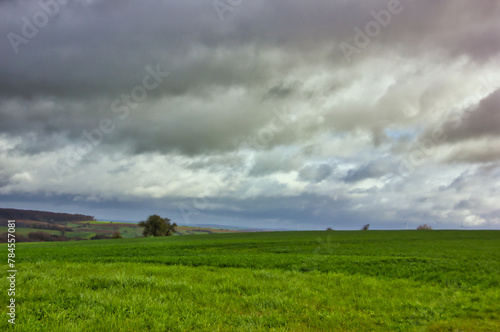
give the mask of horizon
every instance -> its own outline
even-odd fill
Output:
[[[289,229],[277,228],[255,227],[249,226],[225,224],[199,223],[194,224],[177,224],[181,227],[187,227],[212,228],[216,229],[218,228],[237,229],[255,231],[286,231],[284,232],[291,231],[357,231],[362,229],[360,228],[340,228],[335,229],[330,226],[325,229],[315,228],[310,229],[306,228]],[[459,228],[447,228],[439,227],[439,223],[435,226],[428,223],[420,224],[415,226],[408,223],[403,223],[404,228],[378,228],[374,225],[369,224],[369,230],[391,231],[412,230],[417,230],[417,227],[425,224],[431,226],[433,230],[447,230],[451,231],[456,230],[475,230],[482,231],[493,230],[486,228],[466,228],[464,225]],[[143,220],[147,219],[146,217],[141,220],[108,219],[93,216],[96,221],[119,223],[125,223],[136,224]],[[64,212],[58,211],[54,211],[32,210],[26,209],[27,211],[59,213],[76,214],[82,214],[68,211]],[[1,207],[7,209],[12,209],[10,208]],[[25,209],[17,209],[22,211]],[[174,219],[172,222],[176,222]]]

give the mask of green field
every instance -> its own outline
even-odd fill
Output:
[[[70,227],[74,230],[71,232],[66,232],[66,236],[71,239],[78,236],[85,239],[89,239],[93,236],[100,234],[111,236],[114,232],[118,231],[123,238],[134,238],[138,236],[142,235],[142,230],[135,224],[122,223],[106,221],[84,221],[80,222],[70,222],[66,223],[66,226]]]
[[[143,229],[135,223],[125,223],[105,221],[80,221],[76,222],[62,222],[55,224],[59,226],[65,226],[71,228],[71,231],[65,231],[64,233],[67,238],[71,240],[77,237],[88,240],[97,235],[104,235],[110,237],[116,232],[119,232],[121,237],[126,238],[134,238],[142,236]],[[235,232],[221,229],[215,229],[198,227],[178,226],[175,235],[189,235],[206,234],[230,232]],[[42,232],[54,235],[61,235],[60,230],[54,230],[38,227],[36,224],[31,227],[16,227],[16,234],[21,235],[28,236],[29,233],[38,232]],[[0,233],[6,233],[8,229],[6,226],[0,226]]]
[[[333,331],[500,331],[500,231],[369,231],[345,232],[328,231],[322,232],[289,232],[222,234],[70,242],[24,243],[16,245],[16,267],[18,271],[16,282],[16,331]],[[7,278],[1,278],[1,313],[0,330],[5,331],[12,328],[7,321]],[[2,251],[7,259],[7,244],[1,244]]]

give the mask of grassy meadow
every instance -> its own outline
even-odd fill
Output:
[[[500,231],[358,231],[348,232],[307,232],[236,233],[68,242],[16,243],[16,330],[21,331],[438,331],[500,331]],[[14,329],[7,321],[8,283],[6,278],[1,278],[1,312],[0,331]],[[1,244],[2,251],[7,258],[7,245]]]

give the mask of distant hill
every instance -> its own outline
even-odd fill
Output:
[[[60,222],[83,221],[95,221],[94,216],[85,215],[79,214],[75,214],[59,213],[43,211],[27,210],[12,209],[4,208],[0,208],[0,219],[17,220],[29,220],[52,223],[53,222]]]

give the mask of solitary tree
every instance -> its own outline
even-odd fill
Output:
[[[365,231],[369,229],[370,225],[371,224],[367,224],[363,226],[362,229],[363,230]]]
[[[171,220],[167,218],[162,218],[158,215],[155,214],[148,217],[147,221],[140,221],[139,226],[144,228],[143,231],[143,236],[147,237],[152,235],[153,236],[171,236],[176,231],[177,223],[170,223]]]

